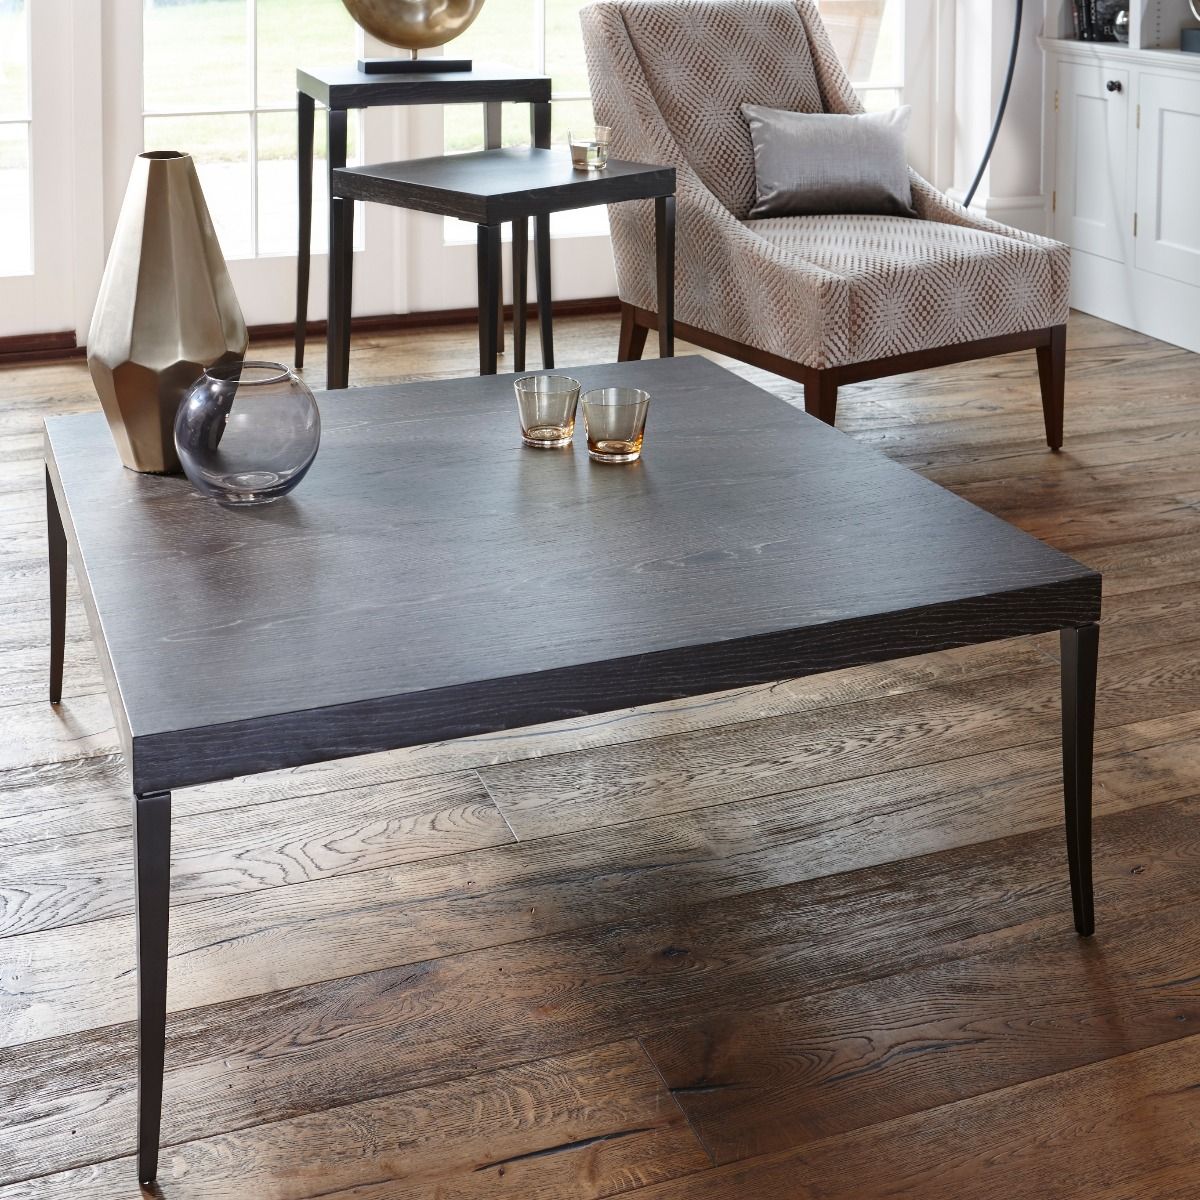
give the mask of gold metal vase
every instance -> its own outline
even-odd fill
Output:
[[[88,337],[88,366],[121,458],[132,471],[169,474],[181,470],[174,446],[174,419],[184,394],[209,365],[244,358],[248,342],[247,329],[190,155],[165,151],[140,154],[135,161],[107,261]]]
[[[485,0],[343,0],[343,4],[357,23],[371,35],[390,45],[411,50],[429,49],[445,44],[463,32],[475,19]]]

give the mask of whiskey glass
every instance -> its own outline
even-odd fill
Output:
[[[580,382],[570,377],[559,375],[535,375],[518,378],[514,383],[523,440],[527,446],[544,449],[551,449],[570,445],[573,436],[577,403],[580,395]]]
[[[636,461],[641,454],[650,395],[641,389],[622,387],[610,387],[590,390],[582,395],[581,401],[589,454],[594,461],[610,463],[626,463]]]

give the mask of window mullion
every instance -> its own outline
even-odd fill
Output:
[[[257,15],[257,0],[245,0],[246,4],[248,62],[248,74],[250,91],[249,102],[249,133],[250,141],[248,154],[251,215],[251,247],[253,257],[258,257],[260,248],[258,191],[259,183],[257,112],[258,92]]]

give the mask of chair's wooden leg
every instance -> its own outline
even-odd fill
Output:
[[[831,373],[827,371],[815,371],[804,382],[804,399],[806,412],[831,426],[835,424],[838,387]]]
[[[649,329],[636,323],[636,309],[632,305],[622,302],[621,307],[621,323],[618,353],[618,361],[629,361],[641,359],[647,340]]]
[[[1063,428],[1066,340],[1066,324],[1051,327],[1049,341],[1036,349],[1047,443],[1054,452],[1062,448]]]

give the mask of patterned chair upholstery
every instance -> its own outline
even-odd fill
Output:
[[[1048,441],[1055,450],[1061,443],[1061,403],[1069,280],[1069,250],[1065,245],[976,217],[910,171],[917,219],[855,215],[747,219],[755,197],[753,149],[742,103],[806,112],[858,113],[864,110],[835,54],[812,0],[600,0],[581,11],[591,91],[598,123],[612,126],[614,156],[675,165],[678,180],[676,320],[681,337],[774,370],[805,384],[806,408],[832,424],[839,384],[1022,348],[1038,349]],[[621,355],[636,358],[656,321],[653,202],[612,205],[610,219],[623,322]]]

